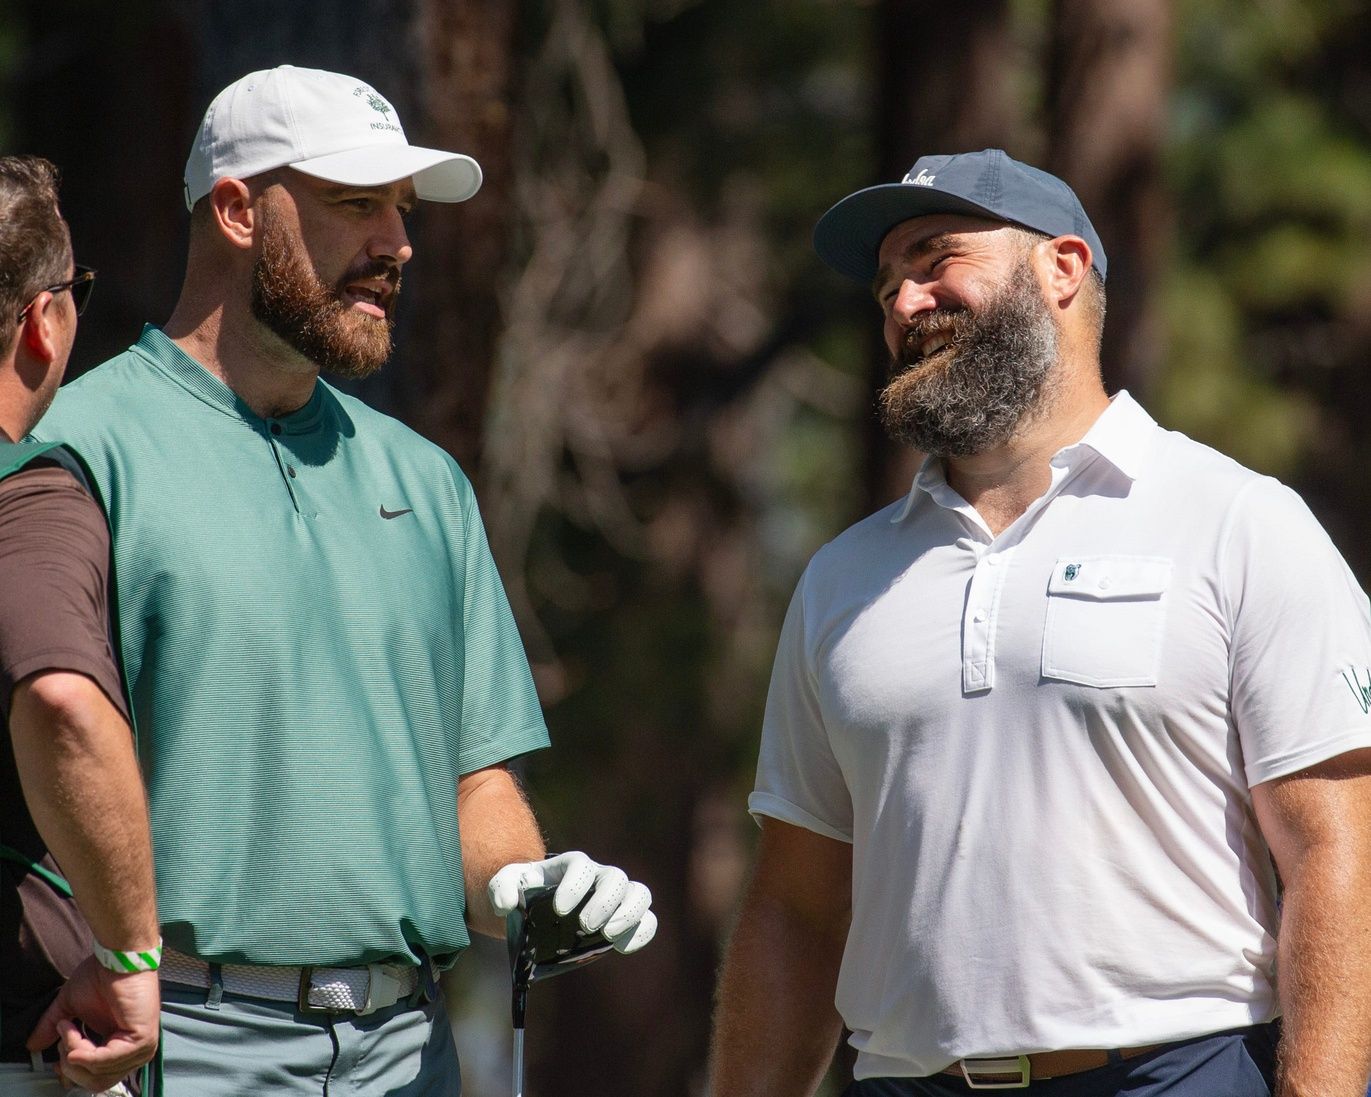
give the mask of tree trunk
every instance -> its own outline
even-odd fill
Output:
[[[1167,92],[1170,79],[1170,0],[1054,0],[1048,75],[1049,169],[1068,181],[1077,192],[1109,255],[1108,314],[1102,356],[1106,384],[1112,391],[1123,386],[1144,397],[1162,360],[1162,330],[1153,290],[1165,254],[1171,223],[1162,175],[1162,145],[1165,134]]]
[[[404,342],[405,372],[398,380],[398,414],[453,455],[471,476],[477,474],[494,353],[502,326],[499,277],[508,262],[512,216],[511,154],[513,57],[519,6],[498,0],[422,0],[414,17],[414,40],[422,59],[416,97],[418,105],[408,136],[412,142],[471,154],[482,167],[484,182],[476,197],[437,215],[425,210],[422,265],[415,272],[412,312],[417,319]]]
[[[929,0],[883,0],[877,18],[878,98],[874,114],[877,130],[879,174],[875,182],[898,181],[919,156],[1005,146],[1015,127],[1013,81],[1006,78],[1013,61],[1009,0],[992,0],[950,5]],[[873,416],[868,416],[865,437],[865,511],[878,509],[907,491],[922,455],[890,442]],[[870,375],[873,394],[884,386],[890,362],[873,315],[873,365]]]

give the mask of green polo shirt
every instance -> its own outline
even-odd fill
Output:
[[[548,745],[527,662],[486,539],[470,484],[452,458],[399,423],[320,381],[306,406],[283,418],[263,419],[157,329],[148,327],[135,346],[63,389],[34,436],[69,442],[83,454],[107,505],[114,537],[122,653],[148,782],[164,937],[171,946],[216,962],[353,964],[393,957],[450,956],[468,945],[456,808],[458,776]]]

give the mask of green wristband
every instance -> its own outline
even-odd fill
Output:
[[[133,952],[107,949],[95,941],[93,951],[98,962],[107,969],[118,974],[156,971],[160,967],[162,959],[162,941],[160,937],[157,946],[151,950]]]

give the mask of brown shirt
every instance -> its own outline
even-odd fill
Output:
[[[60,873],[34,827],[20,790],[7,721],[15,683],[40,671],[76,671],[91,677],[127,717],[127,709],[110,638],[109,583],[110,540],[105,518],[93,497],[68,470],[41,458],[0,483],[0,711],[5,717],[0,763],[0,842]],[[90,951],[90,932],[72,901],[35,873],[0,857],[0,1061],[28,1061],[23,1042],[67,975]]]

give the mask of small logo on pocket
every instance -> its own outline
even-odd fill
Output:
[[[1074,581],[1077,577],[1080,571],[1080,565],[1074,563],[1066,566],[1063,575],[1064,580],[1068,582]]]
[[[1371,714],[1371,668],[1367,668],[1368,680],[1364,686],[1360,681],[1356,667],[1352,667],[1350,681],[1346,671],[1342,672],[1342,676],[1364,714]]]

